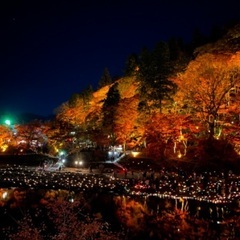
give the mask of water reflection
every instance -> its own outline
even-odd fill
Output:
[[[195,226],[211,226],[212,230],[211,237],[218,233],[224,234],[231,239],[237,239],[239,233],[240,215],[240,206],[239,175],[231,173],[226,175],[216,172],[211,173],[189,174],[179,174],[179,171],[170,171],[168,170],[156,173],[146,174],[136,173],[120,178],[114,175],[85,174],[68,172],[39,172],[23,167],[15,166],[1,169],[0,182],[0,209],[1,229],[15,224],[13,219],[20,219],[22,212],[30,209],[34,211],[40,207],[44,209],[51,203],[54,207],[56,202],[66,202],[73,205],[77,202],[81,208],[81,214],[86,214],[92,217],[99,212],[104,220],[110,223],[114,228],[120,230],[121,226],[127,231],[140,231],[141,227],[136,229],[139,223],[144,222],[143,226],[149,227],[148,232],[152,232],[155,229],[161,228],[159,224],[164,226],[160,232],[174,232],[174,236],[182,237],[184,227],[182,225],[184,221],[188,226],[188,230]],[[171,240],[171,235],[161,236]],[[159,230],[152,235],[160,236]],[[197,231],[190,233],[196,237]],[[176,226],[172,226],[172,221],[175,221]],[[153,227],[148,226],[150,221]],[[149,236],[145,239],[150,239]]]
[[[1,214],[6,216],[7,211],[14,212],[14,209],[25,209],[36,208],[40,206],[45,206],[50,203],[61,200],[73,203],[76,201],[81,201],[85,204],[88,203],[92,214],[99,212],[108,220],[115,218],[116,211],[109,211],[109,206],[116,206],[112,209],[124,206],[128,203],[133,201],[147,208],[148,212],[154,215],[161,215],[163,211],[173,212],[177,209],[181,212],[187,213],[188,215],[197,219],[202,219],[216,223],[221,224],[240,214],[240,203],[239,199],[230,203],[226,203],[216,204],[212,202],[203,201],[199,201],[195,199],[173,198],[162,195],[157,196],[149,195],[117,195],[110,192],[94,191],[95,192],[71,191],[64,189],[60,189],[56,190],[52,189],[36,189],[16,188],[0,188],[0,198]]]

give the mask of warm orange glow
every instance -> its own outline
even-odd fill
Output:
[[[0,147],[1,148],[1,152],[5,152],[7,150],[8,146],[8,145],[5,144]]]
[[[139,152],[137,152],[133,151],[132,153],[133,157],[135,157],[139,155]]]

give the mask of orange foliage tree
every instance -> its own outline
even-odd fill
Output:
[[[185,156],[187,152],[188,142],[189,140],[193,140],[197,137],[200,132],[201,128],[196,123],[192,117],[188,114],[180,114],[172,113],[166,114],[156,113],[152,115],[152,116],[145,126],[146,131],[145,132],[147,143],[148,148],[147,149],[149,154],[156,159],[172,158]]]
[[[240,64],[236,61],[232,61],[231,55],[223,54],[205,54],[198,57],[189,64],[186,71],[180,75],[175,80],[178,86],[179,90],[175,98],[176,102],[190,112],[206,122],[207,126],[205,130],[209,132],[209,138],[213,138],[219,110],[222,105],[226,102],[227,95],[231,88],[235,86],[239,82],[240,72]]]
[[[13,139],[11,131],[11,129],[10,129],[6,126],[0,125],[0,152],[4,152],[6,151],[8,147],[11,143]]]
[[[136,120],[138,116],[137,105],[138,107],[138,98],[139,97],[135,96],[131,98],[126,98],[119,102],[118,107],[115,114],[116,118],[116,123],[115,128],[114,130],[117,137],[118,142],[123,144],[123,148],[125,151],[127,142],[129,142],[129,145],[131,145],[131,138],[134,138],[134,129],[136,125]]]
[[[44,133],[45,129],[45,124],[38,120],[34,120],[34,121],[24,124],[16,126],[17,133],[16,135],[16,139],[18,142],[19,147],[31,149],[36,152],[40,150],[41,149],[40,146],[42,146],[47,140],[47,139]]]

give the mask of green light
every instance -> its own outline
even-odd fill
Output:
[[[6,121],[5,119],[5,124],[9,126],[11,125],[11,122],[8,118]]]
[[[60,151],[59,155],[62,156],[65,154],[65,151],[61,150],[63,151]]]

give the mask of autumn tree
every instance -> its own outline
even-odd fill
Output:
[[[0,150],[1,152],[5,152],[8,148],[9,146],[9,142],[10,144],[13,140],[12,133],[11,134],[11,129],[9,129],[9,127],[2,125],[0,125]]]
[[[223,55],[205,54],[198,57],[188,65],[186,72],[182,73],[176,81],[179,89],[175,99],[179,104],[193,114],[197,115],[199,119],[204,120],[207,124],[209,128],[205,129],[209,132],[209,139],[213,138],[215,131],[216,121],[218,117],[218,113],[220,108],[223,104],[227,104],[227,97],[230,90],[239,81],[240,73],[240,65],[231,63],[231,57],[228,55]]]
[[[135,132],[136,122],[138,115],[137,107],[138,105],[138,101],[139,101],[137,96],[135,96],[131,98],[126,98],[121,100],[118,105],[118,107],[115,114],[116,118],[116,125],[114,129],[116,136],[117,140],[123,145],[124,152],[126,148],[127,141],[131,146],[135,137],[136,139]]]
[[[76,132],[76,135],[81,135],[82,137],[86,137],[87,135],[86,131],[93,126],[89,126],[89,121],[87,121],[87,116],[89,115],[89,111],[91,111],[91,102],[93,98],[93,89],[91,85],[90,85],[80,93],[74,94],[70,99],[68,102],[62,104],[58,109],[57,113],[57,117],[56,117],[59,122],[61,122],[61,125],[65,127],[68,132],[71,131]]]
[[[167,114],[155,113],[151,117],[145,126],[145,133],[147,144],[147,153],[155,159],[158,160],[162,160],[168,158],[181,158],[187,155],[188,142],[196,138],[200,130],[199,125],[196,125],[193,118],[188,114],[183,114],[171,113]]]
[[[17,134],[16,132],[15,137],[19,144],[18,147],[24,149],[30,149],[36,152],[42,151],[42,147],[47,141],[47,139],[44,133],[45,125],[42,121],[38,120],[34,120],[26,124],[16,125]]]

